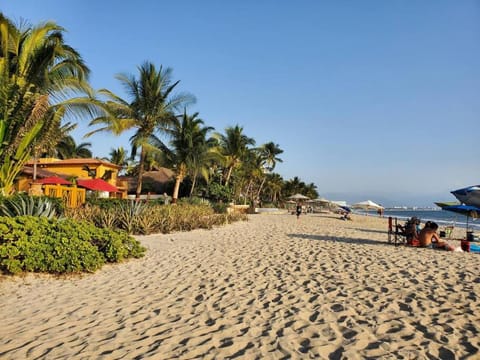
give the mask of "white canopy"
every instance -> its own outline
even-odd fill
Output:
[[[298,193],[289,197],[288,198],[292,200],[306,200],[310,199],[310,198],[301,194]]]
[[[372,209],[375,210],[382,209],[384,208],[380,205],[370,200],[366,200],[352,205],[352,208],[356,208],[368,210]]]
[[[312,203],[325,204],[330,204],[331,202],[331,201],[326,199],[322,197],[318,198],[314,199],[308,201]]]

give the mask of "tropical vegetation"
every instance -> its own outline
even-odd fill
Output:
[[[18,27],[0,12],[0,165],[0,193],[4,195],[12,194],[14,181],[26,162],[36,153],[50,151],[58,141],[57,135],[63,121],[70,116],[95,115],[97,110],[88,81],[89,70],[79,53],[65,42],[63,35],[64,29],[53,22],[47,22],[34,26],[24,24]]]
[[[53,156],[58,158],[93,157],[89,142],[77,143],[69,133],[77,125],[71,123],[72,117],[89,119],[92,130],[86,136],[103,131],[116,135],[130,131],[130,157],[124,148],[112,149],[109,160],[124,167],[127,174],[137,177],[136,198],[142,194],[142,179],[145,171],[166,166],[176,172],[172,195],[174,203],[181,197],[200,196],[215,201],[250,203],[259,202],[280,202],[297,191],[312,198],[318,195],[314,184],[306,184],[298,178],[285,181],[280,175],[273,172],[283,152],[279,145],[271,141],[256,147],[255,139],[247,135],[241,125],[227,126],[223,132],[210,133],[215,130],[200,119],[198,113],[188,114],[187,107],[196,101],[193,95],[179,91],[180,80],[174,80],[172,68],[155,65],[148,61],[139,66],[137,75],[119,74],[117,78],[125,89],[126,97],[122,97],[105,88],[94,93],[88,82],[89,70],[79,53],[64,41],[64,29],[53,22],[45,22],[35,26],[24,24],[17,26],[0,13],[0,148],[0,194],[8,195],[14,191],[14,180],[28,160],[43,156]]]
[[[88,83],[90,71],[80,54],[64,40],[65,29],[51,21],[33,25],[24,22],[17,25],[0,12],[0,271],[15,273],[22,271],[43,271],[55,273],[93,271],[105,263],[143,255],[144,249],[128,234],[144,234],[207,228],[246,218],[244,214],[231,214],[226,211],[228,203],[256,204],[260,203],[277,205],[296,192],[314,198],[318,196],[315,185],[305,183],[297,177],[286,181],[274,171],[277,164],[282,162],[280,145],[272,141],[256,146],[255,139],[247,135],[241,125],[228,126],[221,132],[217,132],[195,113],[187,112],[188,106],[195,102],[195,96],[179,90],[180,80],[174,80],[172,69],[146,61],[137,68],[137,75],[119,74],[117,78],[123,86],[126,94],[124,98],[107,89],[95,92]],[[14,183],[27,161],[33,160],[35,180],[37,158],[42,157],[55,157],[60,159],[93,157],[90,142],[78,142],[71,134],[78,119],[87,120],[92,129],[85,137],[102,131],[116,136],[129,131],[131,149],[117,148],[111,150],[108,160],[124,168],[126,174],[137,177],[136,198],[143,194],[142,182],[145,171],[166,167],[174,171],[172,193],[173,205],[150,202],[93,199],[82,208],[65,209],[58,199],[15,194]]]

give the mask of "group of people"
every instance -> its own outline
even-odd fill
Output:
[[[420,225],[421,224],[420,219],[413,217],[406,224],[403,230],[407,240],[407,244],[412,245],[417,245],[421,247],[438,249],[449,250],[453,250],[446,242],[442,241],[437,233],[438,227],[439,227],[437,223],[431,221],[427,221],[422,228]]]

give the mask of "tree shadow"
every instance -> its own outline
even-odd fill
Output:
[[[305,239],[319,241],[334,242],[338,242],[350,244],[367,245],[395,245],[386,241],[375,240],[359,238],[340,237],[324,236],[320,235],[302,234],[287,234],[288,237],[293,238]]]

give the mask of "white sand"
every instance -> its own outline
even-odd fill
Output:
[[[480,276],[479,271],[480,255],[400,247],[386,244],[386,219],[356,216],[353,221],[342,221],[334,216],[310,214],[297,219],[291,215],[254,215],[249,220],[208,231],[200,230],[184,233],[138,237],[150,249],[145,258],[107,267],[94,274],[57,279],[46,275],[30,275],[20,278],[2,278],[0,285],[0,359],[44,358],[49,359],[121,359],[145,358],[164,359],[222,358],[263,359],[297,358],[352,359],[367,357],[397,359],[480,357]]]

